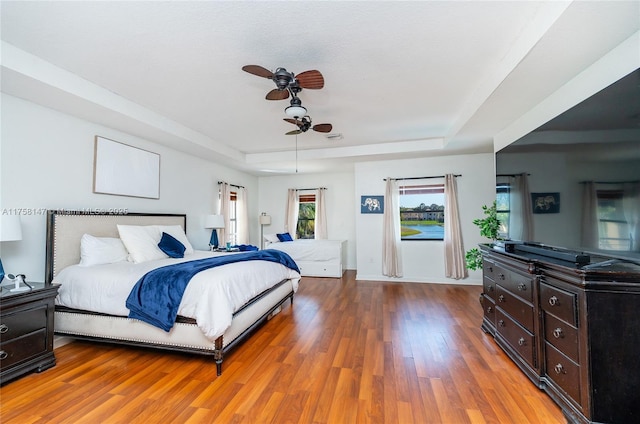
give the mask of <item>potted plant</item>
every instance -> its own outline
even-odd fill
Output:
[[[482,206],[483,212],[486,216],[485,218],[473,220],[473,224],[477,225],[480,229],[480,233],[481,235],[490,239],[495,242],[498,238],[498,232],[501,224],[497,217],[496,201],[489,207],[485,205]],[[473,248],[466,252],[465,257],[466,267],[471,270],[482,269],[482,258],[480,250],[477,248]]]

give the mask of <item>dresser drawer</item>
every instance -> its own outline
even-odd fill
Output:
[[[0,341],[4,343],[4,342],[20,336],[46,327],[47,323],[47,305],[43,305],[39,307],[12,313],[10,312],[0,318]]]
[[[490,297],[485,294],[483,294],[482,300],[482,304],[484,312],[484,317],[491,322],[495,324],[495,303]]]
[[[534,314],[533,305],[526,302],[506,290],[500,285],[498,285],[497,290],[496,306],[502,309],[512,317],[516,321],[524,327],[530,332],[534,332]]]
[[[496,278],[496,283],[518,296],[530,302],[533,300],[533,279],[531,275],[525,275],[515,272],[503,267],[498,267]]]
[[[580,366],[563,354],[547,342],[545,345],[545,364],[546,370],[545,374],[570,397],[579,404],[581,404],[580,393]]]
[[[535,339],[533,335],[514,321],[499,308],[496,311],[496,330],[509,345],[530,365],[534,368],[536,367],[536,363],[534,351],[535,345]]]
[[[483,277],[483,290],[484,294],[485,294],[494,300],[495,300],[496,296],[496,285],[494,281],[486,277]]]
[[[0,343],[0,371],[14,364],[31,358],[47,351],[47,330],[43,328],[33,332],[17,337],[5,342]]]
[[[576,327],[571,326],[564,321],[557,318],[550,314],[545,313],[543,318],[545,339],[560,351],[574,361],[574,362],[579,363],[578,348],[578,331]]]
[[[495,263],[492,262],[485,259],[484,261],[483,259],[483,276],[495,281],[496,267]]]
[[[577,327],[577,320],[576,295],[574,294],[549,285],[545,283],[540,283],[540,304],[543,310],[553,315],[575,327]]]

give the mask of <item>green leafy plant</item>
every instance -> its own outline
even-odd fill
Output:
[[[482,206],[483,212],[487,217],[473,220],[473,224],[477,225],[480,229],[480,234],[494,241],[498,239],[498,232],[501,224],[497,216],[496,200],[490,207],[484,205]],[[480,250],[477,248],[473,248],[466,252],[465,259],[467,269],[473,270],[482,269],[482,259]]]

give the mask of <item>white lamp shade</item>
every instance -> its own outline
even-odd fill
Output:
[[[18,215],[0,215],[0,241],[11,241],[22,240],[22,236],[20,216]]]
[[[205,228],[213,229],[214,228],[225,228],[225,224],[224,217],[223,215],[207,215],[205,221]]]
[[[259,221],[260,225],[270,225],[271,223],[271,216],[269,215],[264,214],[259,216]]]

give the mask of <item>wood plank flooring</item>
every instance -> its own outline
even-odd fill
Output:
[[[482,312],[478,299],[482,287],[468,286],[354,281],[354,272],[347,272],[342,279],[303,278],[292,308],[288,302],[281,312],[260,329],[245,343],[225,357],[222,376],[216,377],[215,365],[210,358],[158,351],[76,341],[56,349],[57,366],[42,373],[33,373],[0,388],[1,424],[52,423],[399,423],[542,423],[566,423],[559,408],[527,379],[480,328]]]

